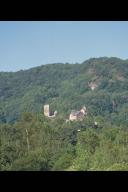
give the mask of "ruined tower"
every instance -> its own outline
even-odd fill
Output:
[[[48,105],[44,105],[44,115],[48,117],[50,116],[49,105],[47,104]]]

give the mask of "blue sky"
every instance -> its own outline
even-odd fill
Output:
[[[44,64],[63,62],[76,63],[76,62],[80,63],[87,59],[94,57],[111,56],[118,57],[124,59],[128,59],[128,22],[122,21],[63,21],[0,21],[0,71],[17,71],[21,69],[27,69]]]

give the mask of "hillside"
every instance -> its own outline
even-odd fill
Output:
[[[45,103],[49,103],[51,108],[57,110],[59,115],[67,118],[69,114],[72,109],[78,109],[85,104],[91,114],[100,115],[104,115],[108,114],[122,110],[126,106],[128,99],[128,60],[122,60],[118,58],[110,57],[112,58],[103,57],[101,58],[93,58],[86,61],[80,64],[61,64],[63,63],[45,65],[27,70],[10,73],[2,72],[0,74],[0,121],[9,122],[13,122],[19,118],[23,112],[27,111],[34,112],[42,112],[42,108]],[[90,88],[89,83],[94,82],[97,87],[93,92]]]
[[[92,58],[80,64],[49,64],[23,71],[23,70],[13,73],[0,72],[0,148],[0,171],[68,171],[113,171],[128,171],[128,60],[122,60],[118,58],[110,57],[103,57],[101,58]],[[87,116],[81,121],[66,121],[69,117],[71,110],[80,110],[82,106],[86,106],[87,110]],[[56,118],[48,118],[43,115],[43,104],[49,104],[51,109],[58,111]]]

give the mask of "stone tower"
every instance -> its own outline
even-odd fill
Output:
[[[49,105],[44,105],[44,115],[48,117],[49,115],[50,117]]]

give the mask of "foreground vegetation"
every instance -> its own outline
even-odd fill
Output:
[[[25,113],[20,121],[13,124],[4,124],[0,126],[1,143],[0,150],[0,170],[17,170],[26,171],[33,170],[31,171],[42,170],[46,171],[49,170],[54,171],[66,170],[64,171],[104,170],[108,171],[111,170],[128,170],[128,135],[127,126],[116,126],[109,123],[103,120],[103,118],[99,117],[96,118],[99,125],[98,127],[94,127],[94,117],[87,117],[84,121],[80,122],[73,122],[67,123],[62,119],[48,119],[40,114]]]

